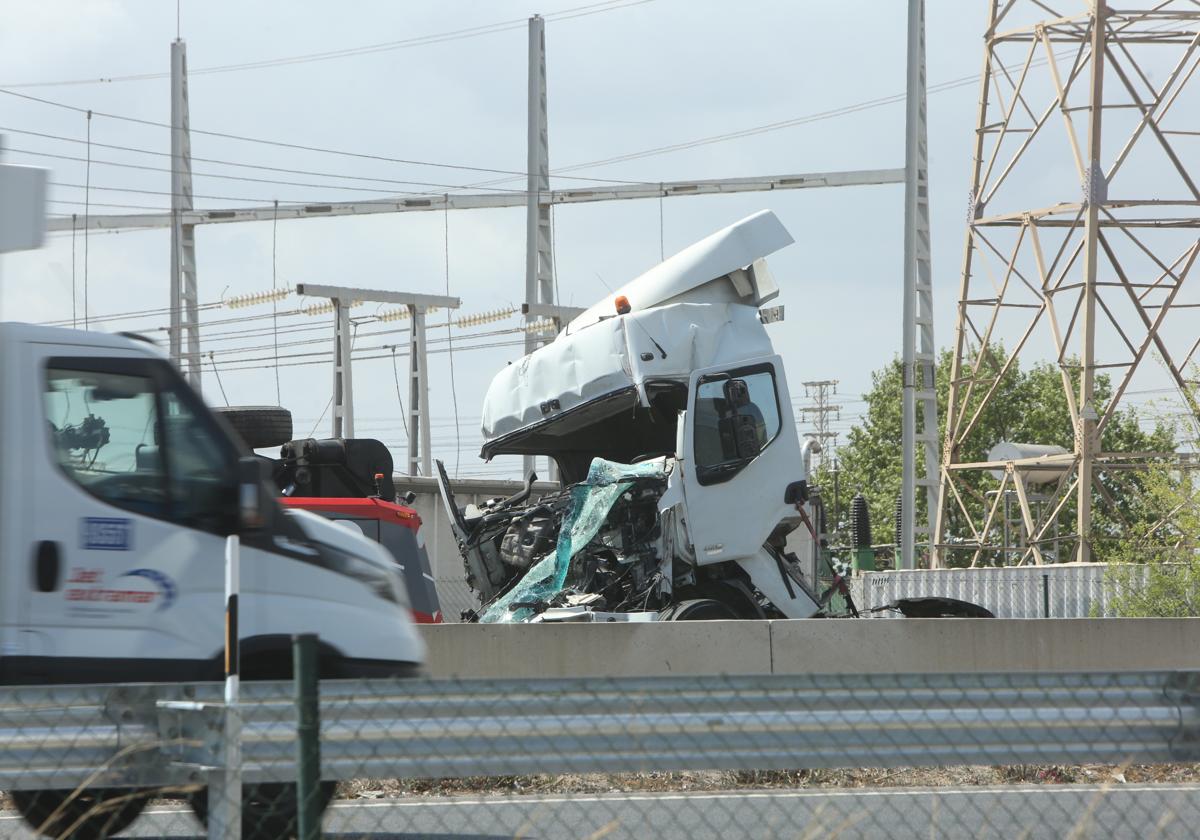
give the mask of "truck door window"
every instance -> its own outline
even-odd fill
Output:
[[[767,447],[780,431],[780,416],[773,371],[771,365],[759,365],[704,378],[698,384],[693,408],[694,450],[697,480],[702,484],[714,484],[729,479]],[[740,393],[744,404],[738,406],[731,398]]]
[[[69,477],[93,495],[116,507],[156,517],[166,516],[169,506],[162,463],[157,457],[159,428],[155,382],[151,376],[94,370],[81,370],[50,366],[47,370],[44,404],[54,455],[59,465]]]

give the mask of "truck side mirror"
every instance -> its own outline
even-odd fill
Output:
[[[243,456],[238,460],[238,512],[237,531],[242,532],[260,529],[265,525],[265,503],[262,496],[262,489],[265,478],[265,464],[256,456]]]

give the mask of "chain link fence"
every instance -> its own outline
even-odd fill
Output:
[[[519,681],[389,680],[321,682],[319,705],[311,681],[244,684],[236,716],[226,714],[219,685],[0,689],[0,787],[5,788],[0,836],[86,838],[116,836],[268,838],[323,836],[345,838],[698,838],[1191,837],[1200,821],[1200,773],[1192,762],[1200,753],[1200,673],[681,677]]]

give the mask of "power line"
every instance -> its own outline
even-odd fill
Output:
[[[89,264],[88,260],[90,197],[91,139],[91,127],[92,113],[89,109],[86,113],[87,141],[87,164],[84,191],[84,247],[83,270],[84,303],[83,310],[84,329],[87,330],[89,326],[88,303],[88,270]]]
[[[519,170],[493,168],[462,164],[454,164],[393,157],[363,152],[356,152],[254,137],[224,132],[198,129],[191,126],[190,134],[290,149],[382,162],[512,176],[526,177],[526,173]],[[0,93],[25,100],[80,113],[90,113],[99,117],[170,130],[175,130],[172,124],[95,110],[21,93],[10,89],[0,88]],[[579,180],[608,182],[608,179],[593,178],[580,176]],[[468,185],[454,185],[454,189],[461,189]],[[636,183],[628,181],[613,181],[621,184]],[[647,3],[652,0],[640,0]]]
[[[523,339],[509,341],[495,342],[460,347],[456,352],[461,352],[471,350],[492,349],[510,347],[524,347]],[[266,359],[250,360],[235,359],[225,363],[225,371],[261,370],[261,362]],[[352,357],[355,362],[389,359],[391,344],[378,347],[362,349],[370,352],[379,349],[388,349],[389,353]],[[329,358],[281,362],[280,367],[298,367],[329,364]],[[321,354],[296,354],[281,357],[282,359],[301,358],[313,355],[331,356],[331,350]],[[445,349],[427,351],[431,355],[446,353]]]
[[[151,190],[128,187],[110,187],[91,185],[84,185],[52,181],[48,181],[49,186],[77,189],[93,189],[105,191],[165,196],[172,197],[180,195],[169,191]],[[270,204],[274,199],[238,197],[193,194],[192,198],[201,198],[211,200],[246,202],[251,203]]]
[[[100,207],[124,209],[135,209],[168,212],[170,208],[141,205],[137,205],[91,202],[87,202],[92,207]],[[47,199],[47,204],[58,204],[72,206],[84,206],[86,202],[60,199]],[[70,217],[76,214],[57,214],[58,217]],[[56,214],[48,214],[55,218]],[[116,231],[101,231],[104,232],[118,232]]]
[[[357,186],[303,182],[193,171],[191,175],[195,178],[211,178],[251,183],[324,189],[332,189],[393,195],[397,194],[424,195],[418,192]],[[175,170],[170,168],[106,160],[92,159],[91,164],[154,172],[174,174]],[[83,162],[86,158],[75,156],[21,149],[6,148],[5,151],[32,156]],[[432,182],[395,180],[394,183],[415,186],[461,189],[463,185],[452,185]],[[490,187],[486,187],[491,191],[510,193],[515,191]],[[340,176],[321,176],[325,177],[342,177]]]
[[[454,185],[370,176],[363,176],[274,166],[262,164],[254,164],[217,158],[200,157],[192,155],[191,161],[255,170],[345,180],[353,180],[374,183],[404,185],[421,185],[441,188],[462,189],[469,187],[483,189],[483,185]],[[25,129],[0,126],[0,131],[64,142],[80,144],[86,142],[78,138]],[[171,153],[147,148],[95,142],[94,147],[146,155],[171,158]],[[632,184],[640,182],[615,179],[607,179],[582,176],[562,176],[571,180],[623,184]],[[520,192],[517,190],[499,190],[503,192]],[[43,153],[25,152],[30,155]],[[174,172],[170,168],[164,171]]]
[[[191,69],[189,75],[204,75],[330,60],[466,39],[518,29],[525,26],[526,18],[519,18],[462,29],[393,41],[323,52]],[[13,83],[4,86],[13,88],[23,88],[65,86],[151,80],[169,78],[169,73],[156,72],[120,76],[41,82]],[[546,21],[571,19],[641,5],[653,0],[606,0],[602,2],[567,9],[544,15]]]

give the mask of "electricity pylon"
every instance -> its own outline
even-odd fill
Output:
[[[1187,164],[1196,160],[1200,8],[1182,0],[1132,0],[1115,9],[1106,1],[989,0],[966,237],[941,472],[935,565],[969,561],[973,565],[1001,556],[999,510],[1009,488],[1016,495],[1029,541],[1017,562],[1092,558],[1099,504],[1116,524],[1122,522],[1122,479],[1152,461],[1176,458],[1175,453],[1125,452],[1104,436],[1134,381],[1171,382],[1194,414],[1197,407],[1184,374],[1200,346],[1196,303],[1184,300],[1185,283],[1200,248],[1200,192]],[[1072,426],[1062,432],[1072,451],[1061,457],[989,462],[984,454],[998,441],[980,439],[980,420],[995,411],[1004,380],[1020,359],[1050,358],[1059,370]],[[1031,469],[1059,471],[1035,512],[1025,493]],[[1001,476],[998,492],[990,492],[981,470]],[[1099,375],[1110,376],[1111,390],[1097,388]]]

